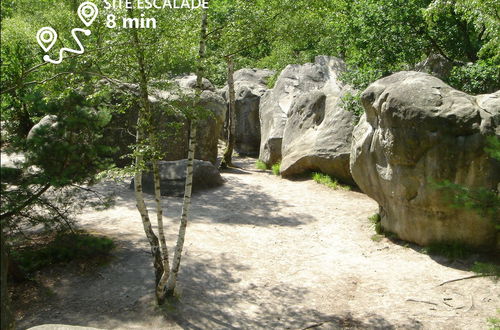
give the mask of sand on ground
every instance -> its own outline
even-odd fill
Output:
[[[500,305],[500,290],[498,284],[488,278],[475,278],[437,286],[444,281],[472,275],[460,262],[449,263],[445,258],[433,257],[420,252],[415,246],[383,239],[379,242],[372,241],[373,226],[367,218],[377,212],[378,205],[364,194],[353,191],[333,190],[309,180],[289,181],[255,169],[253,159],[243,158],[236,163],[242,168],[223,173],[225,184],[219,188],[195,194],[178,283],[179,302],[160,308],[155,306],[153,291],[153,273],[149,248],[135,204],[134,195],[126,183],[105,183],[100,188],[116,191],[118,204],[111,209],[99,212],[90,210],[79,216],[79,224],[87,230],[111,236],[117,244],[112,261],[92,272],[54,271],[51,278],[39,279],[50,293],[17,321],[20,329],[51,323],[94,327],[106,329],[319,329],[353,328],[372,329],[488,329],[487,318],[495,316]],[[163,202],[170,251],[175,243],[182,198],[164,197]],[[151,209],[155,206],[148,195]]]

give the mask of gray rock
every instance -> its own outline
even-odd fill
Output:
[[[432,182],[442,182],[446,180],[468,187],[483,187],[496,190],[500,177],[500,163],[490,158],[484,150],[486,135],[499,135],[500,107],[500,92],[474,97],[454,89],[433,76],[423,73],[403,71],[379,80],[370,85],[362,94],[362,101],[366,112],[354,130],[350,165],[353,179],[364,192],[379,203],[383,229],[397,234],[400,238],[423,245],[438,241],[459,241],[478,246],[494,247],[497,242],[497,233],[492,222],[483,219],[475,212],[462,208],[451,207],[450,202]]]
[[[322,90],[327,95],[334,92],[338,87],[338,83],[336,79],[332,79],[332,74],[345,70],[345,64],[340,59],[324,56],[318,56],[314,63],[309,63],[302,65],[289,65],[282,71],[276,82],[275,87],[264,95],[261,100],[260,112],[261,132],[261,141],[259,158],[269,166],[282,160],[282,145],[285,126],[296,98],[305,93],[317,90]]]
[[[159,161],[161,196],[175,196],[179,197],[183,196],[185,187],[186,172],[187,160],[174,161]],[[220,186],[224,182],[218,170],[212,163],[205,161],[195,160],[194,164],[193,181],[193,192]],[[142,181],[143,185],[143,190],[145,193],[154,194],[154,182],[152,172],[143,173]],[[134,179],[133,178],[129,187],[134,190]]]
[[[100,330],[99,328],[87,327],[77,326],[58,324],[44,324],[46,325],[41,325],[29,328],[28,330]]]
[[[415,67],[415,71],[423,72],[431,74],[441,79],[446,79],[450,74],[453,67],[453,63],[440,54],[434,54],[432,53],[423,61],[416,64]]]
[[[37,131],[38,131],[43,127],[45,127],[49,129],[53,128],[57,128],[58,120],[57,116],[53,115],[46,115],[35,125],[32,127],[28,134],[27,138],[28,140],[32,139],[37,135]]]
[[[161,90],[150,88],[150,94],[149,98],[155,111],[155,124],[160,131],[164,133],[167,139],[164,148],[164,160],[178,160],[187,158],[188,148],[188,133],[187,120],[182,114],[166,110],[172,108],[166,105],[169,101],[178,100],[185,96],[194,96],[194,90],[187,87],[192,85],[194,75],[176,79],[175,87],[168,90]],[[199,106],[207,110],[210,115],[198,122],[197,137],[197,146],[195,154],[195,158],[209,161],[215,164],[217,157],[217,142],[222,130],[225,118],[226,102],[219,94],[214,91],[208,89],[203,91],[200,97]],[[135,143],[134,133],[137,121],[137,115],[140,104],[136,102],[123,112],[114,114],[110,124],[106,128],[105,137],[119,149],[114,157],[116,163],[120,166],[129,164],[131,159],[122,159],[123,155],[130,153],[129,146]],[[118,86],[114,84],[110,85],[115,91],[113,97],[116,103],[122,103],[127,94],[137,94],[137,85],[123,83]],[[211,83],[206,82],[206,88],[210,87]],[[177,128],[173,127],[174,122],[179,124]]]
[[[193,89],[197,86],[196,85],[197,76],[193,74],[185,76],[183,76],[176,79],[175,80],[175,81],[181,88],[186,89]],[[213,84],[208,79],[204,78],[203,77],[202,84],[202,88],[203,90],[207,90],[215,92],[216,90]]]
[[[261,98],[267,90],[267,79],[274,74],[275,71],[259,69],[242,69],[235,72],[234,77],[236,102],[236,117],[235,140],[235,148],[238,153],[242,155],[258,155],[261,140],[260,135],[259,107]],[[226,94],[224,99],[228,100],[227,89],[227,85],[224,91]]]
[[[319,171],[335,177],[346,183],[353,184],[349,168],[349,160],[352,131],[356,122],[355,115],[342,108],[341,96],[347,91],[352,92],[349,87],[339,82],[338,76],[344,68],[343,61],[331,57],[325,64],[324,72],[328,78],[325,85],[321,89],[303,93],[296,98],[289,113],[285,126],[282,143],[282,151],[281,174],[286,177],[295,175],[310,171]]]

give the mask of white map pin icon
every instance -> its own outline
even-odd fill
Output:
[[[45,52],[47,52],[53,47],[57,40],[58,36],[57,32],[52,28],[50,27],[43,27],[37,32],[37,36],[36,37],[39,44]]]
[[[97,17],[99,12],[98,7],[93,3],[89,1],[86,1],[81,4],[78,9],[78,15],[84,24],[88,27],[92,24]]]

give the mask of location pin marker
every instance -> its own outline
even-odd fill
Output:
[[[99,11],[97,6],[93,3],[89,1],[86,1],[79,6],[78,13],[79,18],[81,19],[84,24],[88,27],[92,24],[97,17]]]
[[[52,28],[50,27],[42,27],[37,33],[37,40],[39,44],[45,52],[47,52],[53,47],[57,40],[58,36],[57,32]]]

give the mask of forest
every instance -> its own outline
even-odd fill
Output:
[[[1,329],[286,329],[500,329],[500,320],[500,69],[500,0],[232,0],[168,1],[2,0],[1,5],[1,216]]]

